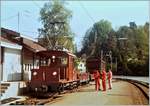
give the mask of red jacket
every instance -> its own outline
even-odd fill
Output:
[[[100,78],[100,74],[97,70],[95,71],[94,72],[94,77],[95,79]]]

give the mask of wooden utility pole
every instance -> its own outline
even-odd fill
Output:
[[[110,50],[109,54],[111,61],[111,71],[112,69],[112,52]]]
[[[117,72],[117,56],[116,58],[116,74]]]
[[[94,55],[96,48],[97,35],[97,32],[95,32],[94,41],[91,46],[92,46],[92,50],[89,56],[89,57],[93,55]]]

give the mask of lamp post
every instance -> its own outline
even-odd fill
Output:
[[[17,13],[17,18],[18,30],[18,34],[20,31],[20,26],[21,14],[24,13],[25,13],[25,15],[29,17],[28,15],[31,14],[28,10],[25,10],[23,11]]]
[[[17,24],[18,22],[18,33],[20,33],[20,22],[21,16],[20,18],[21,14],[22,13],[26,13],[26,16],[28,14],[29,16],[30,12],[26,10],[23,11],[19,12],[18,12],[17,16],[18,20]],[[21,80],[24,80],[24,70],[23,65],[24,67],[23,62],[24,61],[23,58],[24,53],[22,48],[21,53],[21,68],[22,72],[21,76]],[[23,41],[23,38],[21,37],[17,37],[14,39],[18,39],[19,38],[22,45]],[[34,62],[32,63],[34,64]],[[34,60],[33,59],[33,61],[34,61]],[[33,65],[33,66],[34,66],[35,65]]]

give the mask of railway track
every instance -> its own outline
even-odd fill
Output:
[[[61,93],[61,94],[57,92],[58,93],[52,93],[48,92],[50,93],[45,93],[45,95],[42,94],[44,93],[39,94],[41,93],[36,94],[38,93],[30,93],[30,95],[27,99],[26,97],[26,100],[16,101],[12,103],[8,104],[11,105],[44,105],[44,104],[52,102],[58,100],[56,99],[60,99],[64,96],[62,95],[68,93],[73,93],[79,91],[80,89],[81,88],[89,86],[89,84],[80,86],[77,88],[70,90],[65,90],[62,92]]]
[[[61,94],[57,93],[46,93],[42,95],[43,94],[35,94],[37,93],[31,94],[31,96],[27,98],[25,99],[27,100],[22,100],[14,102],[15,103],[11,103],[8,105],[43,105],[49,102],[51,102],[58,98],[61,98],[63,94],[70,93],[67,91],[62,92]]]
[[[126,81],[137,87],[142,93],[147,100],[149,101],[149,83],[144,82],[135,80],[127,79],[116,78],[116,79]]]
[[[148,85],[143,83],[144,82],[132,81],[133,80],[129,81],[131,80],[127,81],[132,84],[138,88],[143,94],[148,101],[149,99],[149,86]]]
[[[63,94],[70,93],[78,92],[79,91],[80,93],[80,89],[84,87],[90,86],[90,84],[85,85],[79,86],[79,88],[70,90],[64,90],[64,92],[61,92],[61,94],[57,93],[47,93],[43,96],[40,97],[40,95],[38,95],[35,93],[33,93],[33,95],[25,100],[21,101],[17,101],[14,103],[9,104],[12,105],[43,105],[47,103],[52,103],[57,101],[58,100],[62,99],[64,95]],[[149,102],[149,84],[147,83],[134,80],[124,79],[118,79],[116,80],[120,80],[127,81],[129,83],[130,83],[136,87],[141,91],[145,98],[145,100],[148,100]],[[36,97],[37,95],[38,97],[38,98]]]

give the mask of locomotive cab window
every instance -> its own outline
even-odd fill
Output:
[[[68,64],[67,59],[66,57],[62,57],[61,60],[61,65],[67,65]]]
[[[63,56],[55,57],[55,59],[53,55],[52,57],[52,61],[51,65],[55,66],[53,65],[62,66],[66,66],[68,64],[67,59],[67,57],[61,57]]]
[[[40,66],[49,66],[51,63],[51,59],[49,58],[40,58]]]

